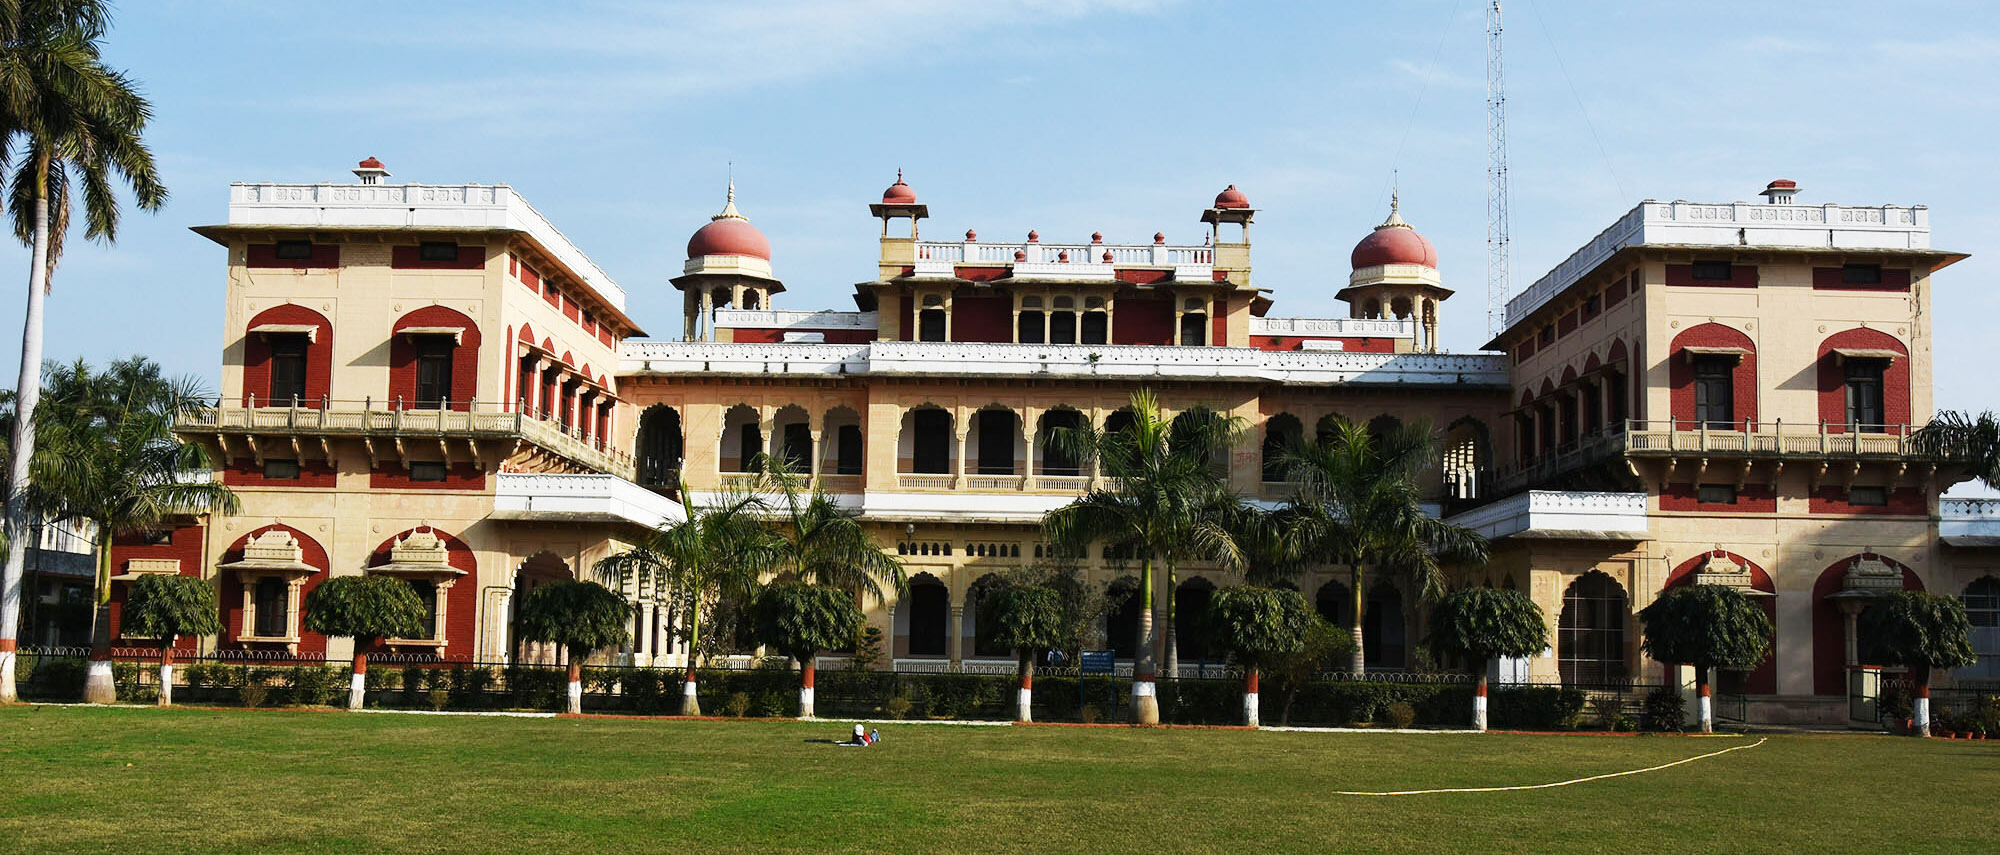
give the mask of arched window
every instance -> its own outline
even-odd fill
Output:
[[[1337,413],[1330,413],[1323,416],[1316,421],[1314,435],[1314,440],[1317,444],[1324,445],[1330,443],[1337,436],[1340,425],[1346,421],[1345,417]]]
[[[1886,432],[1911,422],[1908,348],[1898,339],[1880,330],[1857,328],[1834,333],[1821,342],[1817,370],[1820,419],[1830,424],[1828,429],[1877,433]]]
[[[1599,571],[1590,571],[1566,588],[1559,620],[1557,651],[1560,676],[1565,685],[1589,685],[1622,684],[1629,680],[1626,638],[1628,619],[1628,600],[1624,588],[1609,576]]]
[[[1407,643],[1402,594],[1394,586],[1384,582],[1378,582],[1369,591],[1365,605],[1363,624],[1363,643],[1364,665],[1369,668],[1386,669],[1399,669],[1407,666]]]
[[[1475,419],[1468,417],[1455,422],[1447,433],[1443,456],[1443,477],[1447,496],[1454,499],[1466,500],[1478,498],[1488,465],[1484,424]]]
[[[638,472],[639,482],[645,486],[672,485],[677,478],[683,456],[683,438],[680,415],[674,408],[664,405],[653,405],[642,412],[637,438]]]
[[[977,473],[984,475],[1014,475],[1016,466],[1015,456],[1019,427],[1019,418],[1013,411],[990,407],[974,413],[971,440],[977,450]]]
[[[951,462],[952,420],[950,413],[936,407],[924,407],[911,412],[910,472],[932,474],[950,474],[952,470]]]
[[[1262,480],[1268,484],[1286,481],[1284,457],[1288,450],[1302,441],[1304,427],[1298,418],[1287,413],[1282,413],[1267,419],[1261,453],[1261,464]]]
[[[825,459],[830,449],[822,449],[822,470],[839,475],[861,475],[864,468],[865,448],[860,417],[855,410],[842,406],[829,411],[825,418],[826,435],[832,437],[831,460]]]
[[[1204,663],[1218,660],[1219,651],[1213,649],[1211,630],[1208,619],[1208,612],[1215,586],[1205,578],[1197,576],[1182,582],[1175,594],[1175,622],[1177,651],[1181,661]]]
[[[1336,627],[1346,630],[1352,627],[1353,602],[1350,587],[1338,581],[1328,581],[1319,587],[1315,594],[1314,604],[1318,615]]]
[[[1962,596],[1971,628],[1971,639],[1973,650],[1978,659],[1975,664],[1954,672],[1959,679],[1984,680],[2000,680],[2000,579],[1987,575],[1966,586]]]
[[[1177,456],[1188,453],[1200,453],[1202,445],[1207,444],[1208,463],[1218,476],[1226,478],[1228,474],[1228,426],[1224,417],[1215,411],[1203,406],[1195,406],[1175,416],[1169,424],[1169,445],[1171,453]]]
[[[1066,446],[1075,431],[1081,431],[1085,426],[1082,415],[1078,411],[1064,408],[1047,411],[1043,414],[1035,445],[1040,451],[1042,458],[1040,474],[1054,476],[1075,476],[1080,474],[1080,464],[1077,458]]]
[[[789,471],[798,474],[810,473],[814,450],[814,445],[810,422],[810,416],[803,408],[796,405],[789,405],[777,411],[774,417],[778,457]]]
[[[479,369],[477,360],[481,338],[477,327],[469,317],[445,306],[431,305],[411,311],[394,322],[390,344],[390,401],[399,407],[467,409],[476,389]]]
[[[1136,635],[1140,624],[1141,600],[1138,579],[1128,576],[1119,578],[1110,584],[1107,590],[1107,597],[1112,605],[1105,615],[1106,646],[1113,650],[1116,658],[1133,659],[1137,650]]]
[[[730,408],[724,415],[720,454],[721,472],[755,472],[760,464],[764,449],[763,432],[758,412],[747,405],[740,404]]]
[[[935,577],[924,572],[910,579],[908,596],[899,609],[908,616],[903,620],[907,654],[914,657],[943,656],[948,655],[949,590]]]
[[[1128,430],[1134,423],[1136,415],[1129,409],[1121,408],[1106,416],[1104,426],[1104,432],[1113,434]]]
[[[329,388],[331,363],[331,325],[322,314],[301,306],[286,304],[267,309],[254,316],[247,326],[244,355],[244,394],[259,406],[284,406],[319,407]]]
[[[1710,322],[1691,327],[1676,335],[1669,350],[1672,412],[1677,429],[1695,429],[1703,425],[1712,430],[1741,430],[1744,422],[1756,422],[1758,410],[1755,343],[1745,333],[1719,323]]]

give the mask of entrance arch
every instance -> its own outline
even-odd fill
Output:
[[[509,649],[513,651],[516,662],[531,664],[558,664],[562,652],[554,644],[525,642],[518,637],[518,621],[520,604],[528,593],[551,582],[574,580],[575,576],[567,562],[551,551],[544,550],[536,553],[521,563],[515,574],[508,624]]]
[[[1631,679],[1626,641],[1630,613],[1628,596],[1623,586],[1601,571],[1593,570],[1580,577],[1565,590],[1557,637],[1558,666],[1563,684],[1621,684]]]

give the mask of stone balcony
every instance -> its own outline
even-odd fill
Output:
[[[685,511],[679,503],[618,476],[605,474],[500,473],[496,477],[493,518],[558,522],[603,522],[628,523],[650,529],[685,519]]]
[[[846,375],[877,374],[890,376],[1171,379],[1294,384],[1471,385],[1504,388],[1508,382],[1506,357],[1492,354],[1367,353],[1333,351],[1264,351],[1251,348],[1132,345],[1048,345],[1003,343],[877,342],[858,344],[776,344],[628,341],[621,348],[620,374]]]
[[[1652,461],[1669,466],[1684,460],[1747,463],[1766,460],[1842,461],[1857,464],[1884,462],[1899,465],[1915,462],[1941,464],[1952,461],[1923,454],[1910,439],[1914,428],[1908,425],[1867,426],[1867,430],[1851,431],[1846,426],[1826,423],[1740,422],[1718,427],[1689,421],[1659,421],[1629,420],[1620,429],[1587,433],[1531,460],[1504,467],[1498,474],[1498,488],[1503,492],[1560,482],[1580,471],[1609,464],[1628,473],[1638,461]]]
[[[632,458],[600,437],[586,436],[581,429],[478,401],[445,409],[390,408],[381,402],[324,401],[321,406],[257,407],[225,401],[219,406],[205,408],[181,420],[175,430],[186,438],[215,442],[226,457],[240,450],[261,460],[261,438],[301,439],[358,439],[367,444],[371,456],[401,456],[406,442],[423,439],[438,443],[449,463],[455,452],[471,460],[485,448],[496,448],[504,457],[524,443],[572,467],[632,479],[635,470]]]
[[[1447,522],[1473,529],[1491,540],[1509,537],[1635,541],[1648,539],[1647,494],[1635,492],[1586,492],[1534,490],[1516,494],[1450,517]]]
[[[1940,499],[1939,504],[1939,537],[1942,542],[1955,547],[1970,548],[2000,546],[2000,499],[1982,498],[1978,499]]]
[[[1207,245],[1067,243],[1043,243],[1036,241],[1017,243],[971,241],[955,242],[917,241],[914,276],[928,278],[955,278],[957,267],[1007,267],[1013,279],[1116,280],[1115,270],[1139,268],[1172,270],[1175,281],[1213,282],[1214,248]]]

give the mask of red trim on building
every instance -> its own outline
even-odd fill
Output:
[[[1863,291],[1880,292],[1907,292],[1911,289],[1912,271],[1904,268],[1881,268],[1880,281],[1876,283],[1845,283],[1843,267],[1813,268],[1813,289],[1818,290]]]
[[[273,530],[289,531],[300,547],[302,562],[318,571],[306,578],[302,587],[296,625],[299,633],[298,652],[304,654],[325,653],[326,637],[305,628],[303,616],[305,598],[327,577],[330,564],[326,551],[316,540],[298,529],[280,523],[257,528],[237,539],[223,555],[218,563],[227,564],[242,560],[244,548],[253,538]],[[220,572],[219,602],[225,634],[220,642],[240,649],[259,642],[240,642],[235,640],[244,634],[243,587],[239,573]]]
[[[1608,309],[1626,298],[1632,276],[1615,279],[1604,289],[1604,307]]]
[[[1152,285],[1167,281],[1172,278],[1172,271],[1168,270],[1144,269],[1114,269],[1114,278],[1119,281],[1143,285]]]
[[[169,532],[167,543],[149,543],[146,536],[137,533],[114,536],[111,551],[111,571],[114,576],[129,573],[129,563],[134,559],[172,559],[180,561],[178,575],[200,578],[204,564],[204,548],[203,527],[198,525],[176,527]],[[125,582],[115,582],[111,584],[109,628],[114,644],[124,645],[122,612],[131,585]],[[200,638],[182,635],[175,640],[174,648],[177,652],[192,653],[197,650]],[[128,642],[132,646],[157,647],[157,641],[135,639]]]
[[[1855,505],[1850,503],[1847,490],[1837,486],[1823,486],[1809,496],[1809,512],[1816,515],[1885,515],[1922,516],[1928,514],[1928,504],[1924,493],[1921,489],[1913,487],[1896,487],[1888,490],[1886,505]]]
[[[1683,331],[1674,338],[1668,352],[1670,383],[1671,417],[1681,429],[1691,428],[1695,418],[1695,394],[1691,361],[1684,349],[1688,347],[1729,347],[1740,348],[1750,351],[1740,358],[1731,375],[1734,415],[1732,422],[1739,427],[1745,420],[1756,422],[1758,410],[1757,360],[1755,343],[1742,332],[1718,323],[1705,323]]]
[[[271,352],[267,336],[247,331],[263,324],[312,325],[318,330],[308,344],[304,398],[299,402],[302,407],[318,408],[330,389],[332,329],[329,321],[317,311],[293,303],[267,308],[253,316],[245,326],[245,345],[243,382],[244,404],[249,405],[253,394],[258,405],[271,406],[270,371]]]
[[[1354,338],[1307,336],[1260,336],[1250,336],[1250,346],[1265,351],[1294,351],[1303,349],[1303,343],[1310,341],[1337,341],[1342,343],[1345,352],[1385,353],[1394,352],[1396,340],[1391,338],[1362,337]]]
[[[823,334],[826,343],[856,344],[873,342],[877,338],[876,331],[850,328],[818,330],[814,329],[735,328],[732,333],[735,343],[782,343],[785,333],[808,332],[818,332]]]
[[[276,244],[252,244],[247,247],[245,265],[249,268],[282,269],[325,269],[340,267],[340,245],[314,243],[311,247],[310,257],[302,259],[281,259],[276,256]]]
[[[1011,274],[1011,268],[1007,267],[965,266],[954,266],[954,274],[957,278],[973,282],[986,282],[1006,278]]]
[[[393,269],[440,269],[473,270],[483,269],[485,262],[485,248],[481,246],[458,245],[456,249],[456,259],[447,261],[432,261],[421,258],[421,246],[392,246],[391,264]]]
[[[1776,513],[1776,495],[1765,485],[1747,484],[1736,490],[1735,504],[1717,503],[1705,503],[1698,501],[1698,485],[1690,483],[1669,483],[1659,496],[1660,511],[1673,512],[1732,513]]]
[[[1118,301],[1112,324],[1111,343],[1121,345],[1171,345],[1175,342],[1174,305],[1171,299],[1124,298]]]
[[[477,391],[479,346],[482,338],[475,323],[466,315],[447,307],[434,305],[417,309],[405,314],[394,323],[390,345],[390,381],[387,399],[393,409],[400,398],[403,408],[414,408],[417,402],[416,347],[410,336],[400,334],[401,330],[412,327],[460,327],[464,330],[452,353],[452,378],[449,408],[460,411],[467,410]]]
[[[435,533],[446,545],[448,561],[453,568],[466,572],[441,594],[445,600],[445,625],[441,627],[447,656],[468,655],[474,651],[477,622],[479,579],[475,553],[463,541],[444,531],[426,526],[421,528]],[[381,543],[370,555],[366,565],[372,569],[390,563],[392,549],[398,540],[420,529],[412,528],[392,536]],[[390,647],[379,640],[368,652],[382,652]],[[433,649],[427,646],[412,646],[417,650]]]
[[[412,481],[407,470],[397,463],[385,462],[380,468],[370,471],[370,489],[407,489],[461,491],[484,491],[486,484],[486,471],[471,463],[453,463],[447,469],[445,481]]]
[[[981,343],[1001,343],[1012,342],[1014,338],[1011,296],[957,296],[951,306],[950,340],[954,342]]]
[[[1672,286],[1718,287],[1757,287],[1759,280],[1758,269],[1755,265],[1737,264],[1730,265],[1730,278],[1726,280],[1698,280],[1693,277],[1693,264],[1668,264],[1665,271],[1665,284]]]
[[[1891,360],[1883,373],[1882,388],[1884,417],[1886,425],[1910,425],[1912,416],[1909,350],[1901,341],[1886,333],[1869,328],[1854,328],[1832,334],[1820,343],[1817,360],[1818,402],[1819,416],[1830,432],[1845,432],[1847,415],[1845,367],[1835,349],[1891,350],[1901,355]]]
[[[299,477],[295,479],[274,479],[265,477],[263,468],[253,459],[233,458],[222,469],[224,486],[237,487],[315,488],[324,489],[336,486],[337,472],[326,460],[299,461]]]
[[[1812,610],[1813,694],[1824,696],[1845,696],[1848,691],[1846,673],[1845,617],[1828,596],[1841,590],[1846,572],[1860,553],[1836,560],[1821,572],[1812,589]],[[1889,558],[1868,553],[1902,572],[1903,591],[1924,591],[1922,581],[1909,567]]]
[[[1557,323],[1557,337],[1565,336],[1575,331],[1579,323],[1579,312],[1573,308],[1559,317]]]
[[[1209,342],[1210,346],[1227,346],[1227,318],[1229,302],[1227,296],[1218,296],[1213,301],[1211,313],[1211,332]]]

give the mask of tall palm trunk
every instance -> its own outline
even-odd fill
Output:
[[[46,154],[36,161],[37,179],[28,299],[26,308],[16,400],[16,419],[12,433],[12,450],[4,524],[7,543],[4,571],[0,573],[0,704],[18,700],[15,670],[16,650],[21,629],[19,624],[26,550],[31,529],[25,499],[34,447],[33,417],[39,398],[44,302],[48,282],[49,208],[46,190],[49,162]]]
[[[1165,666],[1163,670],[1169,681],[1177,681],[1179,677],[1177,594],[1178,583],[1176,567],[1170,559],[1166,565],[1165,620],[1166,625],[1165,642]]]
[[[1350,671],[1358,675],[1365,673],[1365,659],[1363,625],[1363,613],[1365,602],[1362,586],[1362,573],[1359,563],[1350,564],[1352,607],[1351,623],[1353,642]]]
[[[686,655],[685,676],[680,716],[700,716],[701,712],[697,691],[697,675],[696,671],[700,624],[700,611],[699,592],[690,598],[689,621],[689,634]]]
[[[1132,696],[1133,721],[1137,724],[1158,724],[1160,719],[1155,680],[1156,675],[1154,609],[1153,587],[1154,575],[1151,557],[1142,561],[1141,598],[1137,644],[1135,651],[1134,678]]]
[[[93,621],[91,657],[83,694],[83,702],[93,704],[110,704],[116,701],[114,674],[111,660],[110,597],[110,577],[112,538],[108,526],[100,525],[97,534],[97,563],[95,583],[95,616]]]

